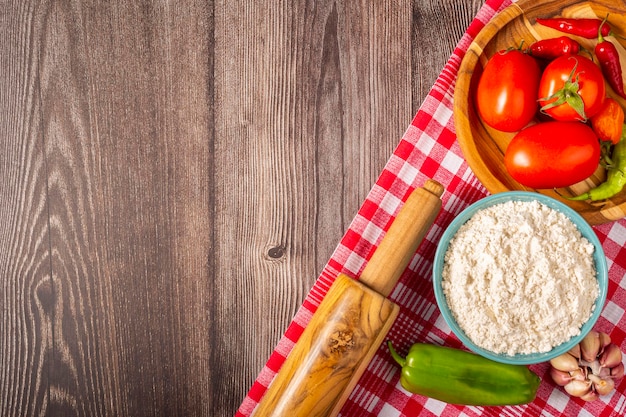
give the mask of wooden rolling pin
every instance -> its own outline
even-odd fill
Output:
[[[399,311],[399,306],[387,299],[441,209],[442,185],[433,180],[427,180],[422,188],[415,189],[406,201],[357,281],[341,273],[332,285],[254,412],[254,417],[279,416],[300,416],[305,417],[337,415],[375,353],[384,340]]]

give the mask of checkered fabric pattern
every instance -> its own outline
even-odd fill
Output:
[[[488,194],[469,168],[456,141],[452,110],[455,77],[464,54],[474,37],[497,12],[511,4],[511,0],[487,0],[467,30],[400,142],[336,250],[310,292],[241,405],[236,417],[250,415],[261,398],[339,272],[352,276],[358,276],[411,190],[422,185],[426,179],[432,178],[444,185],[443,209],[390,296],[400,307],[400,314],[387,336],[402,355],[414,342],[425,342],[459,348],[464,348],[444,321],[437,308],[431,280],[432,264],[437,242],[448,224],[467,206]],[[471,407],[455,406],[407,392],[399,385],[400,368],[393,362],[384,343],[379,349],[342,409],[342,416],[507,416],[613,416],[626,414],[626,377],[621,380],[612,394],[590,404],[571,397],[551,381],[546,363],[530,367],[542,380],[536,400],[529,405],[510,407]],[[626,352],[626,218],[619,221],[594,227],[606,253],[609,270],[609,285],[607,301],[595,329],[609,333],[613,341]]]

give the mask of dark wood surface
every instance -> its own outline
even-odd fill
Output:
[[[0,11],[0,416],[232,416],[336,246],[482,1],[433,0],[329,1],[240,1],[4,0]]]

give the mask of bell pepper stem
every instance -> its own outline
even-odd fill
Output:
[[[400,356],[395,350],[392,345],[391,341],[388,341],[387,344],[390,351],[391,355],[396,362],[402,367],[404,367],[406,363],[406,359]]]

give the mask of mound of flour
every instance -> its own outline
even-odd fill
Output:
[[[594,247],[565,215],[537,201],[512,201],[495,205],[479,211],[459,229],[451,241],[445,257],[442,285],[449,307],[460,327],[476,345],[493,352],[511,355],[545,352],[579,334],[581,327],[591,315],[599,291],[593,259]]]

